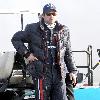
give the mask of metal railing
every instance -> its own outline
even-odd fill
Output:
[[[90,44],[87,49],[88,50],[78,51],[72,51],[75,52],[82,52],[87,54],[87,65],[86,66],[82,65],[77,65],[79,66],[76,65],[77,68],[85,68],[86,70],[86,67],[88,71],[86,75],[86,76],[88,79],[88,85],[91,86],[93,85],[93,77],[92,64],[92,46]]]

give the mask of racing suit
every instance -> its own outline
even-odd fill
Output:
[[[34,81],[34,78],[42,78],[43,80],[43,90],[44,100],[67,100],[66,93],[65,89],[66,89],[64,82],[65,81],[66,71],[66,67],[69,72],[70,73],[74,73],[76,72],[76,68],[74,65],[74,63],[72,57],[72,52],[70,46],[70,38],[69,29],[65,26],[57,22],[55,23],[55,27],[52,29],[48,28],[44,21],[39,22],[30,24],[27,25],[24,31],[20,31],[15,33],[11,40],[13,45],[17,51],[18,52],[23,56],[27,58],[30,54],[31,53],[33,53],[34,56],[38,58],[38,60],[28,64],[28,68],[27,68],[30,74],[32,75]],[[28,43],[28,47],[25,46],[24,43]]]

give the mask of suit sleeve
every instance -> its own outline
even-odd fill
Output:
[[[27,32],[23,31],[19,31],[15,33],[12,38],[11,41],[13,45],[17,52],[23,56],[27,53],[30,51],[28,50],[26,45],[25,44],[25,43],[29,43],[29,34]]]
[[[66,37],[64,41],[65,43],[66,49],[64,59],[66,65],[69,72],[72,73],[70,72],[75,73],[77,72],[77,68],[76,68],[74,59],[73,58],[73,54],[71,48],[70,35],[69,29],[67,28],[66,27],[64,31],[65,37]]]

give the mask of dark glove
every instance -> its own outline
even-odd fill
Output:
[[[41,61],[37,60],[36,60],[32,62],[27,65],[27,70],[32,77],[35,78],[42,78],[43,76],[43,63]]]
[[[77,78],[76,78],[76,82],[75,83],[73,82],[73,77],[70,76],[70,73],[68,73],[66,74],[65,82],[66,82],[66,84],[72,84],[74,88],[75,87],[77,83]],[[75,78],[75,77],[74,78]]]

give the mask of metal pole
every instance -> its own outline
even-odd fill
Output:
[[[23,14],[21,14],[21,30],[23,30]]]
[[[88,84],[91,86],[93,86],[93,77],[92,64],[92,46],[90,45],[89,44],[88,49],[90,56],[90,65],[88,69],[88,73],[90,73],[88,77]]]

